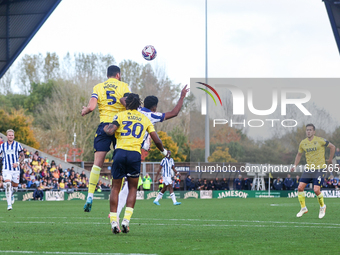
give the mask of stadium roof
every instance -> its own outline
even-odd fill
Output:
[[[323,0],[325,4],[326,8],[329,18],[333,32],[338,48],[340,54],[340,1],[338,0]]]
[[[0,0],[0,78],[1,78],[40,28],[62,0]]]

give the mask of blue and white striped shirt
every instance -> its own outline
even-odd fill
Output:
[[[162,176],[165,177],[171,177],[172,166],[174,166],[174,162],[172,158],[164,157],[162,160],[160,165],[162,166]]]
[[[14,142],[10,145],[6,142],[0,145],[0,155],[2,152],[3,160],[3,165],[2,170],[5,171],[20,171],[20,167],[13,168],[13,166],[11,166],[15,163],[19,163],[19,153],[24,150],[20,143],[13,141]]]

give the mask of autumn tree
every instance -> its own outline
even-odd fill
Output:
[[[215,151],[208,157],[208,161],[211,162],[226,162],[233,163],[238,161],[234,159],[233,159],[229,153],[229,148],[224,148],[226,149],[222,150],[222,147],[217,147]]]
[[[185,160],[186,159],[186,155],[185,155],[178,153],[178,148],[177,144],[173,141],[171,137],[166,134],[168,133],[159,130],[158,135],[162,142],[164,148],[171,151],[171,156],[175,162],[181,162]],[[164,157],[160,152],[154,143],[152,141],[151,146],[148,155],[145,160],[148,161],[161,161]]]
[[[32,129],[32,124],[33,118],[27,115],[26,115],[23,109],[19,110],[14,110],[14,109],[9,113],[5,112],[4,110],[0,110],[0,117],[1,121],[0,124],[0,132],[6,134],[7,129],[13,129],[15,132],[15,140],[24,144],[32,147],[37,149],[39,148],[39,144],[37,141]]]

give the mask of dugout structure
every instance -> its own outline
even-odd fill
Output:
[[[0,0],[0,79],[5,73],[19,55],[55,9],[62,0]]]

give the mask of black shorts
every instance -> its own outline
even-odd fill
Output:
[[[98,127],[95,135],[94,142],[94,152],[99,151],[106,151],[106,152],[110,151],[110,147],[111,143],[113,144],[113,148],[114,148],[116,144],[116,140],[115,135],[111,136],[108,136],[103,130],[106,125],[111,124],[109,123],[103,123],[102,121]]]
[[[311,182],[313,183],[313,185],[321,186],[321,184],[324,178],[325,174],[324,169],[317,169],[313,170],[308,170],[304,171],[302,175],[301,174],[300,182],[306,183],[307,184]]]
[[[114,151],[113,158],[113,162],[111,170],[111,175],[113,179],[120,179],[125,177],[129,177],[138,178],[140,174],[141,160],[141,155],[139,152],[135,151],[129,151],[121,149],[117,149]]]

